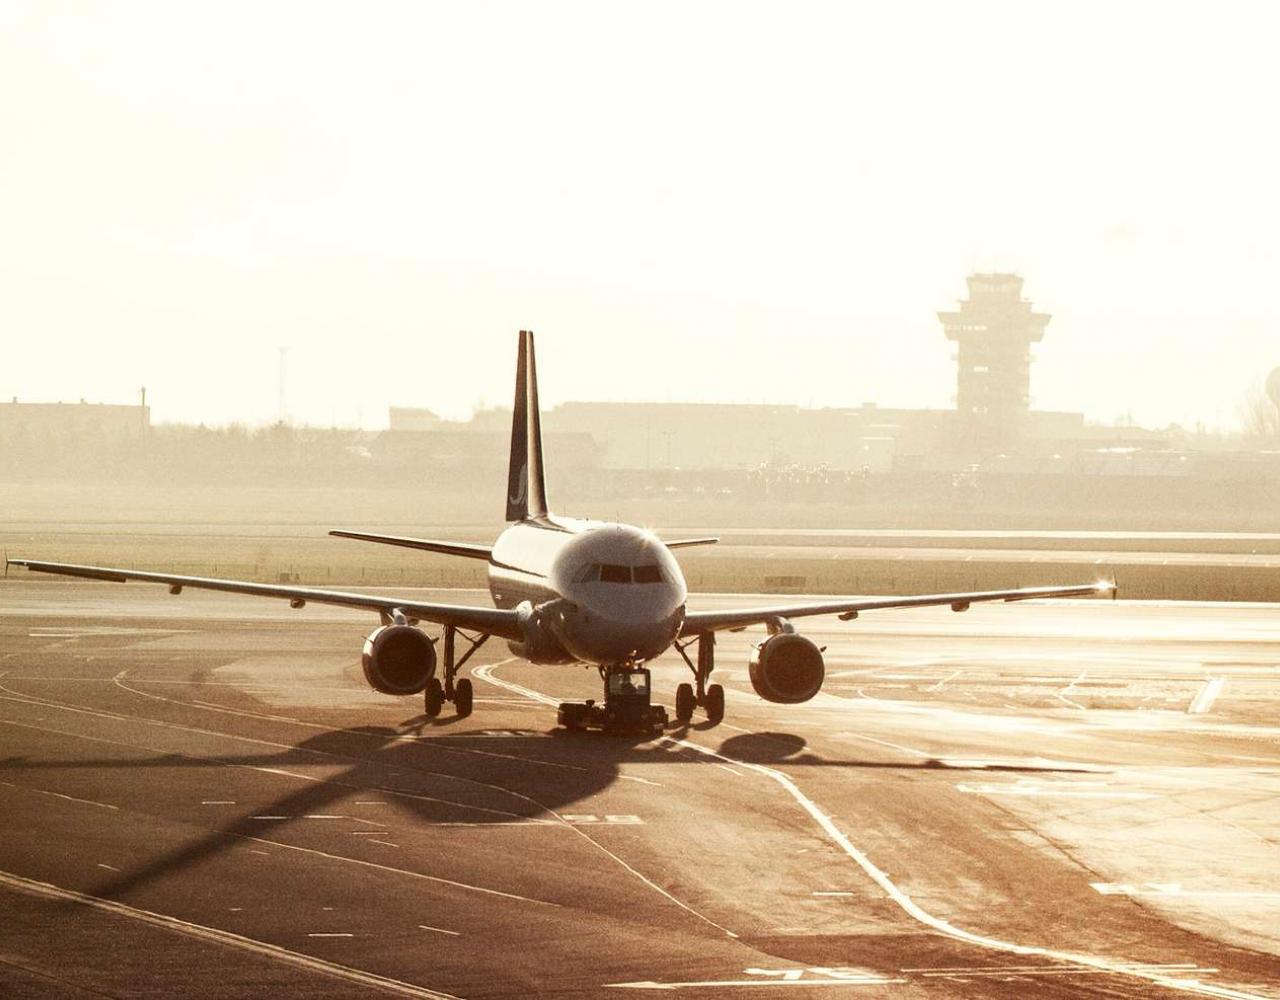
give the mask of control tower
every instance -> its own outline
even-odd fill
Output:
[[[1029,389],[1030,345],[1041,340],[1050,315],[1033,312],[1031,303],[1021,298],[1023,280],[1019,275],[1004,273],[977,273],[967,279],[969,299],[959,303],[959,311],[937,313],[948,339],[958,343],[957,409],[962,419],[992,431],[1015,433],[1029,410]]]

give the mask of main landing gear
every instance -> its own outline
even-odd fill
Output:
[[[682,643],[678,641],[675,646],[694,675],[695,684],[681,683],[677,689],[675,714],[678,722],[687,723],[692,719],[695,707],[702,707],[710,724],[718,724],[724,718],[724,689],[720,684],[706,684],[714,667],[715,632],[705,632]],[[693,643],[697,643],[697,663],[690,659],[685,650]]]
[[[424,691],[424,714],[432,718],[438,716],[445,701],[454,703],[457,718],[467,718],[473,711],[473,685],[469,678],[455,680],[457,672],[465,663],[485,642],[490,636],[483,633],[473,637],[452,626],[445,626],[444,634],[443,681],[433,675]],[[460,659],[455,660],[455,641],[458,633],[469,646]]]

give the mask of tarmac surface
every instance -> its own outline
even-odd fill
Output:
[[[1089,601],[872,612],[851,623],[819,618],[801,628],[827,650],[827,686],[807,705],[771,706],[751,693],[745,667],[753,630],[720,639],[716,677],[729,690],[726,722],[710,728],[701,717],[652,741],[555,730],[554,702],[599,696],[593,670],[525,665],[494,640],[471,660],[477,708],[468,720],[423,718],[420,700],[383,697],[365,687],[357,660],[370,615],[202,592],[170,597],[162,588],[22,579],[0,583],[0,997],[621,997],[658,990],[697,997],[1280,997],[1280,606]],[[672,655],[654,665],[656,694],[669,706],[688,668]],[[693,598],[695,607],[762,602],[754,596]],[[449,592],[449,600],[485,602],[480,592]]]

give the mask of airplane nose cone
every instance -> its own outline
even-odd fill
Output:
[[[587,604],[564,616],[562,639],[568,649],[581,659],[599,663],[614,663],[629,660],[647,660],[656,657],[669,647],[679,633],[684,614],[683,604],[673,609],[653,609],[647,614],[640,610]]]

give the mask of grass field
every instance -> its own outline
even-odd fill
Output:
[[[444,524],[438,511],[423,513],[420,490],[179,488],[149,490],[0,485],[0,543],[10,556],[321,586],[383,585],[476,587],[485,584],[483,563],[328,537],[327,529],[341,527],[488,543],[503,527],[489,501]],[[681,551],[679,558],[693,591],[894,594],[1078,583],[1115,577],[1125,598],[1280,601],[1280,535],[1042,535],[1020,530],[995,537],[974,532],[965,524],[950,525],[958,534],[943,537],[923,531],[866,531],[848,523],[745,528],[688,518],[691,509],[674,504],[670,521],[654,525],[666,537],[713,532],[723,535],[722,545]]]

